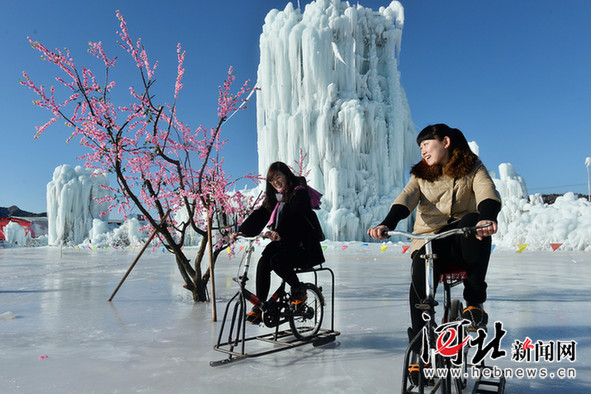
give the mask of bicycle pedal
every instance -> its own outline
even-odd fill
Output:
[[[305,304],[304,303],[300,303],[298,304],[290,304],[289,309],[290,311],[295,312],[301,312],[304,308]]]

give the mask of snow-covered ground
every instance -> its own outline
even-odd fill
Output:
[[[287,392],[389,393],[399,391],[408,320],[409,257],[398,244],[390,245],[383,253],[380,244],[328,242],[326,250],[328,264],[336,274],[335,328],[341,332],[335,343],[316,348],[309,345],[216,368],[209,367],[209,361],[226,357],[212,349],[221,322],[211,322],[211,304],[194,304],[188,292],[184,290],[172,256],[157,249],[146,252],[111,303],[107,300],[140,249],[100,250],[49,247],[0,249],[0,393],[123,393],[138,392],[161,393],[264,393]],[[512,378],[507,381],[507,393],[582,393],[591,391],[591,366],[588,281],[591,264],[591,253],[552,251],[518,253],[497,248],[493,252],[488,276],[489,300],[486,305],[492,320],[501,321],[507,333],[500,344],[507,356],[486,363],[502,368],[546,368],[549,374],[572,368],[576,373],[575,379],[545,378]],[[535,343],[576,342],[576,361],[520,362],[511,360],[513,342],[529,338]],[[235,290],[231,277],[235,272],[239,258],[222,256],[216,272],[218,317],[221,317],[225,303]]]

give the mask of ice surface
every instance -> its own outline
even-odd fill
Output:
[[[172,255],[148,249],[110,304],[107,300],[136,255],[139,248],[99,250],[48,247],[0,249],[0,315],[11,311],[15,318],[0,321],[0,393],[134,393],[138,392],[161,393],[277,393],[390,393],[399,391],[408,317],[409,255],[401,253],[401,245],[391,243],[383,254],[379,244],[325,242],[328,265],[336,274],[335,304],[335,328],[341,332],[335,344],[316,348],[309,345],[216,368],[209,367],[209,361],[222,359],[226,355],[212,350],[221,322],[211,323],[211,305],[203,303],[195,304],[182,284]],[[576,252],[500,252],[494,249],[488,274],[489,298],[485,305],[492,320],[501,321],[507,333],[500,346],[508,356],[486,363],[504,368],[547,368],[550,373],[561,368],[575,368],[576,379],[511,378],[507,383],[507,393],[588,393],[591,389],[591,332],[588,315],[588,282],[591,254]],[[576,362],[519,363],[510,359],[513,341],[524,341],[527,336],[533,341],[577,341]],[[235,288],[231,278],[236,272],[238,259],[223,256],[216,271],[219,316]]]
[[[367,228],[380,222],[387,213],[392,200],[402,189],[407,179],[409,166],[418,160],[418,149],[415,142],[416,133],[404,90],[401,85],[398,66],[404,17],[402,5],[395,1],[377,11],[339,1],[319,0],[306,5],[303,11],[289,3],[283,11],[273,10],[268,13],[260,39],[260,60],[257,85],[257,116],[259,171],[263,175],[272,161],[281,160],[291,165],[299,158],[300,150],[308,155],[309,183],[323,194],[323,210],[319,213],[327,238],[335,240],[364,239]]]
[[[47,186],[48,243],[51,245],[65,243],[81,244],[88,237],[89,231],[92,227],[94,219],[108,220],[108,214],[100,215],[107,210],[107,205],[99,205],[99,199],[106,197],[109,192],[100,185],[109,186],[108,175],[102,175],[76,165],[75,169],[68,165],[61,165],[54,170],[53,178]]]

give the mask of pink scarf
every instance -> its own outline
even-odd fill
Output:
[[[321,202],[320,200],[322,196],[318,191],[309,186],[296,186],[295,190],[307,189],[310,199],[310,204],[313,209],[319,209]],[[280,192],[281,199],[279,198],[273,210],[267,227],[269,227],[275,224],[276,218],[280,210],[281,204],[285,204],[281,200],[283,196]]]

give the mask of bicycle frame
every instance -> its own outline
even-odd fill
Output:
[[[252,303],[253,305],[262,306],[264,300],[260,300],[255,294],[249,291],[246,287],[246,283],[248,280],[248,272],[250,268],[250,264],[251,256],[254,250],[253,243],[261,237],[242,237],[249,242],[245,253],[241,260],[237,276],[233,280],[239,284],[240,290],[248,301]],[[240,266],[242,266],[242,272],[240,272]]]
[[[240,359],[268,354],[311,343],[316,347],[333,341],[340,333],[334,330],[334,274],[330,268],[320,266],[296,271],[300,274],[309,272],[314,274],[314,284],[306,283],[308,298],[314,299],[309,304],[320,308],[318,321],[309,330],[306,319],[315,320],[315,309],[311,309],[306,305],[304,310],[286,310],[289,305],[288,294],[285,290],[285,282],[282,283],[268,300],[262,300],[246,288],[255,240],[262,238],[258,237],[241,237],[249,242],[247,248],[240,262],[236,276],[232,279],[239,284],[239,290],[228,302],[225,311],[217,342],[213,349],[228,354],[229,359],[209,362],[211,366],[223,365]],[[266,327],[275,327],[273,333],[251,337],[246,336],[245,314],[247,301],[260,307],[263,311],[262,319]],[[330,328],[321,328],[324,304],[325,304],[321,289],[317,287],[317,276],[319,271],[328,271],[332,277],[331,322]],[[274,344],[273,349],[247,353],[244,345],[248,342],[256,340]],[[228,313],[233,308],[227,335],[227,342],[223,342]],[[279,325],[288,322],[292,330],[279,331]],[[303,319],[303,324],[298,319]]]
[[[405,354],[405,361],[406,365],[410,359],[411,352],[411,347],[421,339],[423,340],[423,352],[419,355],[419,381],[413,387],[418,387],[421,394],[423,392],[426,381],[422,373],[427,363],[431,362],[431,367],[437,367],[436,350],[434,346],[435,342],[435,307],[438,303],[435,300],[435,290],[434,263],[437,256],[433,251],[432,245],[432,241],[460,234],[466,236],[474,232],[478,229],[490,226],[490,224],[481,226],[457,228],[434,234],[425,234],[421,235],[398,231],[388,231],[387,236],[402,236],[412,239],[425,240],[425,253],[420,256],[425,262],[425,299],[420,305],[424,312],[425,325],[424,332],[419,332],[410,342]],[[442,377],[437,376],[439,379],[431,392],[436,392],[440,387],[444,393],[451,392],[451,382],[446,376]],[[444,295],[444,320],[449,318],[450,300],[449,293]],[[409,374],[406,368],[403,377],[403,393],[406,393],[407,381]],[[460,381],[456,381],[455,386],[460,393],[466,385]],[[459,283],[458,282],[444,284],[448,290]],[[424,346],[427,341],[429,347]],[[427,347],[430,351],[426,352]]]
[[[387,236],[404,236],[410,239],[425,240],[425,254],[420,256],[425,260],[426,275],[425,279],[426,289],[426,298],[431,299],[435,297],[434,284],[434,271],[433,267],[434,261],[437,257],[433,252],[432,247],[432,241],[448,237],[454,235],[461,234],[467,236],[472,232],[480,228],[484,228],[490,226],[490,224],[475,227],[467,227],[452,229],[441,233],[433,234],[424,234],[422,235],[399,231],[388,231]]]

